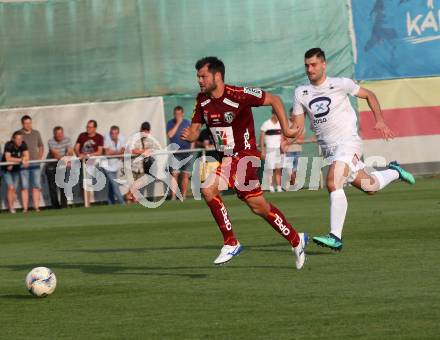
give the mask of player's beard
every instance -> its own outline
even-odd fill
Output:
[[[206,94],[210,94],[217,89],[217,85],[214,83],[212,83],[212,85],[208,87],[205,87],[203,90],[201,87],[201,91]]]

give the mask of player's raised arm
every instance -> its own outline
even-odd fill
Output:
[[[181,139],[190,142],[194,142],[198,140],[200,132],[201,124],[202,123],[192,123],[189,128],[187,128],[183,129],[181,136]]]
[[[388,126],[385,122],[380,106],[379,102],[374,92],[371,91],[365,88],[360,87],[360,88],[356,96],[357,97],[367,100],[368,105],[372,111],[375,117],[376,123],[374,128],[380,132],[383,138],[387,140],[391,138],[391,139],[395,137],[394,133]]]
[[[296,127],[290,128],[283,103],[279,96],[274,95],[267,91],[264,100],[263,106],[272,106],[272,110],[277,116],[280,123],[281,128],[284,135],[289,138],[294,138],[302,132]]]

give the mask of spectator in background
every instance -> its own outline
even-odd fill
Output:
[[[188,187],[189,178],[192,171],[193,156],[192,153],[176,153],[173,160],[170,163],[170,170],[172,175],[171,186],[171,199],[176,200],[176,192],[178,185],[179,174],[182,174],[181,183],[181,191],[183,199],[185,199]],[[180,106],[176,106],[174,109],[174,118],[167,122],[167,134],[170,144],[174,143],[178,145],[180,150],[189,150],[194,148],[194,143],[182,140],[180,137],[184,129],[189,127],[191,125],[190,121],[184,118],[184,109]],[[184,164],[180,166],[181,161]]]
[[[109,158],[102,161],[101,166],[103,169],[107,180],[108,186],[108,204],[113,204],[117,203],[122,204],[126,204],[120,190],[119,184],[116,180],[119,171],[123,165],[120,158]],[[104,145],[104,149],[105,155],[111,156],[124,154],[125,148],[125,138],[120,134],[120,130],[118,126],[111,126],[109,133],[105,138]]]
[[[197,147],[202,148],[206,150],[205,154],[207,158],[205,163],[201,164],[200,173],[200,177],[202,182],[204,182],[208,175],[215,172],[219,164],[220,157],[217,151],[216,151],[213,137],[209,129],[206,128],[201,131],[199,137],[197,141]]]
[[[283,154],[283,168],[289,172],[289,179],[290,185],[294,185],[296,180],[296,176],[298,161],[302,151],[302,145],[304,142],[304,133],[295,139],[287,138],[283,135],[281,142],[281,150]],[[292,126],[294,118],[292,114],[294,108],[290,108],[290,126]],[[286,184],[286,189],[288,186]]]
[[[12,165],[6,165],[3,169],[3,177],[7,187],[7,201],[9,210],[11,213],[15,213],[14,204],[16,191],[20,177],[20,173],[22,169],[26,169],[29,165],[29,152],[26,144],[23,140],[22,132],[16,131],[12,136],[11,141],[7,142],[5,145],[4,153],[2,158],[2,162],[12,162],[16,164]],[[25,189],[21,191],[22,201],[24,201],[24,196],[28,193]],[[27,212],[27,207],[23,207],[23,212]]]
[[[89,120],[86,127],[86,132],[81,133],[78,137],[74,149],[75,153],[80,160],[86,160],[93,156],[101,156],[103,153],[104,139],[102,135],[97,132],[97,124],[96,120]],[[86,173],[90,175],[95,174],[96,169],[94,160],[88,160],[86,163]],[[80,175],[80,185],[82,194],[84,189],[83,182],[83,173],[81,170]],[[87,191],[87,199],[89,203],[90,201],[91,195],[90,191]]]
[[[38,164],[32,164],[22,169],[20,173],[22,189],[22,199],[23,211],[27,213],[29,202],[29,191],[32,187],[32,200],[35,211],[39,211],[39,207],[41,190],[41,164],[37,163]],[[32,120],[30,116],[24,115],[21,119],[22,129],[18,131],[22,132],[22,137],[29,151],[29,160],[42,160],[44,155],[44,145],[40,133],[32,128]]]
[[[71,139],[67,137],[65,137],[63,128],[60,125],[53,128],[53,138],[49,139],[48,146],[49,151],[47,155],[47,159],[57,159],[58,161],[62,159],[66,156],[73,156],[73,149]],[[47,163],[45,170],[48,181],[49,191],[52,207],[56,209],[67,208],[67,199],[63,188],[59,188],[60,192],[60,199],[58,199],[58,189],[55,178],[58,162]],[[68,169],[70,166],[70,162],[66,162],[66,171],[65,176],[68,177],[69,173]]]
[[[150,170],[155,160],[151,155],[151,153],[159,148],[158,145],[152,137],[151,134],[151,127],[149,122],[143,122],[141,125],[140,131],[142,135],[140,139],[135,142],[131,149],[131,154],[139,156],[142,154],[143,158],[142,162],[132,162],[133,179],[135,182],[146,174],[150,174]],[[149,197],[155,197],[154,187],[155,183],[153,182],[147,185],[142,185],[142,181],[136,183],[136,187],[131,189],[140,190],[146,186],[147,193],[146,196]]]
[[[281,127],[276,115],[272,112],[271,118],[263,123],[261,127],[260,136],[261,157],[265,160],[264,170],[267,172],[268,176],[270,193],[275,191],[273,183],[273,180],[275,176],[276,192],[282,192],[281,181],[282,160],[281,155]]]

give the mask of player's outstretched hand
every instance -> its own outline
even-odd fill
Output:
[[[392,139],[395,137],[395,133],[389,128],[385,122],[381,121],[377,122],[374,128],[374,129],[380,132],[382,136],[385,140]]]
[[[284,136],[288,138],[294,138],[294,139],[302,135],[304,131],[304,127],[303,126],[301,127],[295,124],[293,124],[291,128],[289,128],[284,131],[283,132]]]
[[[182,131],[180,138],[183,140],[188,141],[188,138],[190,133],[190,129],[188,128],[184,128]]]

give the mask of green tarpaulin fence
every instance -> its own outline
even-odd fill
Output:
[[[351,40],[348,31],[348,10],[346,0],[270,0],[161,0],[49,0],[36,2],[0,3],[0,107],[32,106],[90,101],[102,101],[144,96],[184,95],[183,105],[190,111],[192,103],[187,105],[184,98],[197,92],[194,70],[194,62],[202,56],[217,55],[223,59],[227,67],[227,82],[275,88],[294,85],[304,79],[303,64],[303,53],[308,48],[320,46],[326,50],[329,58],[329,74],[351,76],[353,72]]]

